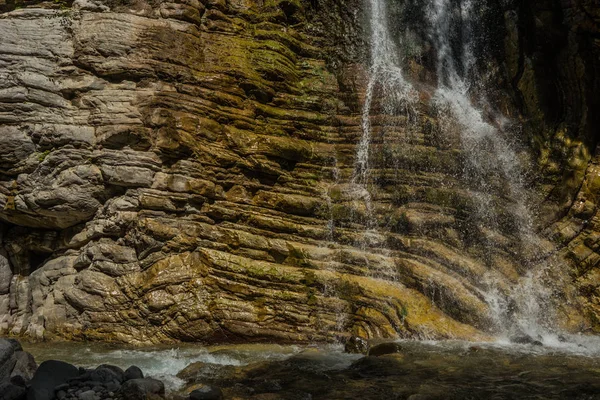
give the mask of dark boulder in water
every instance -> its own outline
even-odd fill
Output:
[[[190,393],[190,400],[223,400],[223,395],[221,389],[211,386],[204,386],[195,390]]]
[[[131,366],[124,372],[124,377],[126,381],[134,379],[143,379],[144,375],[142,371],[139,367],[135,366]]]
[[[79,376],[79,369],[71,364],[65,362],[54,360],[49,360],[41,363],[34,376],[31,381],[31,385],[27,394],[27,400],[52,400],[55,396],[55,388],[60,385],[64,384],[71,379]]]
[[[120,368],[117,370],[113,368],[119,368],[117,367],[111,368],[104,365],[97,368],[93,371],[89,373],[89,377],[85,380],[93,381],[94,382],[109,383],[114,381],[120,383],[124,382],[124,372]]]
[[[400,344],[393,342],[389,342],[387,343],[382,343],[374,346],[369,349],[368,354],[370,356],[374,356],[376,357],[388,354],[400,353],[403,350]]]
[[[125,372],[120,367],[112,365],[103,364],[96,368],[96,371],[103,369],[112,372],[113,375],[118,381],[120,383],[124,382],[126,379]]]
[[[126,381],[122,386],[120,392],[122,398],[129,400],[146,400],[150,398],[160,398],[164,397],[165,389],[163,382],[150,378],[145,378],[141,379],[134,379]]]

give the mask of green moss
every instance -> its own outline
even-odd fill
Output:
[[[392,189],[391,198],[392,203],[397,206],[402,205],[414,200],[415,195],[414,191],[410,186],[406,185],[394,185]]]
[[[318,282],[318,278],[314,272],[312,271],[303,271],[304,276],[301,281],[303,284],[309,287],[311,286],[315,286]]]
[[[331,219],[336,222],[351,222],[355,221],[357,215],[356,214],[355,210],[348,206],[343,204],[334,204],[331,208]]]
[[[338,295],[341,299],[347,300],[349,301],[356,300],[357,297],[361,295],[361,289],[358,283],[342,278],[335,283],[335,290]]]
[[[409,231],[410,223],[409,219],[406,214],[406,212],[402,212],[394,214],[390,217],[388,221],[388,225],[391,231],[399,233],[406,233]]]
[[[47,151],[42,152],[37,155],[37,158],[39,162],[43,162],[48,155],[49,155],[51,151],[49,150],[45,150]]]
[[[328,194],[331,200],[335,202],[342,200],[343,193],[341,187],[337,186],[332,186],[334,187],[331,187]]]
[[[318,300],[316,296],[316,291],[314,288],[310,288],[307,292],[307,304],[310,306],[316,305],[318,302]]]

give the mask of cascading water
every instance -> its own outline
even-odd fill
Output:
[[[540,338],[557,337],[551,334],[552,311],[547,301],[552,292],[541,283],[552,268],[551,262],[541,266],[528,255],[533,251],[545,252],[537,249],[542,241],[534,231],[527,190],[521,162],[504,125],[505,118],[488,115],[494,113],[475,106],[488,103],[477,86],[477,59],[474,51],[477,10],[474,1],[430,0],[424,5],[425,31],[436,55],[435,64],[437,85],[431,101],[444,135],[445,125],[452,125],[459,128],[462,152],[465,156],[461,181],[469,183],[467,188],[476,207],[474,219],[481,229],[495,230],[500,225],[499,216],[494,208],[494,201],[500,197],[509,204],[512,233],[520,254],[522,275],[519,283],[508,290],[501,290],[494,280],[486,276],[475,277],[482,297],[488,303],[495,332],[502,337],[507,337],[517,332]],[[376,228],[372,222],[371,199],[368,189],[370,168],[369,159],[373,137],[372,113],[379,110],[385,115],[398,115],[398,110],[408,115],[407,124],[416,124],[416,120],[410,120],[411,115],[416,115],[416,89],[407,79],[402,67],[403,60],[390,32],[386,0],[369,0],[371,33],[370,37],[371,55],[369,75],[362,113],[362,136],[358,145],[352,182],[365,203],[369,217],[367,232]]]
[[[489,176],[500,175],[506,184],[505,193],[512,201],[512,218],[521,249],[536,247],[538,239],[534,231],[528,204],[521,164],[516,153],[506,139],[500,123],[493,124],[484,119],[483,112],[474,105],[471,98],[476,77],[475,65],[473,24],[477,19],[472,1],[432,0],[428,6],[427,14],[431,38],[437,52],[437,67],[438,85],[433,102],[457,121],[460,128],[462,145],[467,158],[463,173],[475,184],[473,193],[476,199],[481,222],[497,226],[497,217],[489,203],[494,191],[488,182]],[[484,295],[489,305],[500,334],[509,334],[515,330],[534,337],[548,336],[547,320],[551,311],[544,307],[544,298],[550,294],[537,280],[546,272],[533,265],[525,265],[526,273],[514,291],[503,295],[493,285],[489,285]],[[460,46],[452,46],[451,38],[460,38]],[[513,311],[508,308],[512,303]]]
[[[383,106],[386,110],[402,108],[409,114],[413,104],[416,100],[416,94],[412,86],[405,78],[401,66],[401,61],[391,38],[388,26],[388,18],[385,0],[369,0],[371,33],[370,40],[371,56],[369,76],[362,113],[362,135],[357,150],[356,162],[353,182],[363,186],[368,183],[369,165],[369,153],[372,135],[371,117],[370,117],[376,89],[380,90],[379,96]]]
[[[385,0],[369,0],[371,33],[370,38],[370,64],[368,82],[366,89],[361,121],[362,135],[357,148],[355,166],[352,180],[355,202],[361,203],[365,210],[365,221],[366,229],[358,245],[364,249],[381,241],[376,231],[376,223],[374,215],[371,194],[368,189],[370,168],[369,163],[369,154],[371,149],[372,135],[372,128],[371,117],[376,93],[381,108],[388,115],[394,114],[399,110],[409,117],[413,111],[413,106],[417,98],[416,92],[412,86],[405,78],[401,66],[401,59],[396,51],[396,47],[390,36],[387,9]],[[360,208],[359,203],[356,208]]]

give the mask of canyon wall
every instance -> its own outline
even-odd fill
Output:
[[[330,0],[223,0],[158,2],[77,0],[73,3],[0,2],[0,218],[2,225],[0,260],[0,332],[41,338],[94,339],[142,343],[237,340],[331,341],[353,334],[366,337],[483,338],[493,325],[479,283],[487,275],[504,291],[523,275],[523,260],[556,254],[573,284],[567,285],[561,324],[573,331],[597,330],[600,307],[598,190],[600,169],[596,152],[598,121],[598,8],[592,1],[502,5],[488,17],[502,19],[491,58],[500,92],[494,99],[522,130],[522,153],[531,163],[530,189],[538,207],[537,229],[545,236],[540,248],[524,249],[513,233],[511,200],[497,196],[493,206],[503,223],[491,230],[479,226],[467,179],[460,174],[465,159],[458,132],[441,135],[440,121],[430,112],[431,70],[427,64],[427,45],[421,46],[422,62],[413,64],[409,74],[424,87],[414,116],[392,117],[378,103],[373,106],[372,181],[367,188],[353,183],[356,147],[362,133],[361,118],[368,66],[368,30],[362,2]]]

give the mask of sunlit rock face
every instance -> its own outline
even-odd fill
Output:
[[[558,322],[574,330],[596,329],[596,256],[597,168],[595,158],[598,76],[597,5],[581,3],[560,7],[507,6],[499,14],[506,25],[496,33],[504,45],[488,57],[500,94],[490,96],[513,122],[508,130],[522,122],[523,134],[515,152],[529,169],[525,186],[534,221],[536,241],[523,244],[515,230],[515,199],[503,195],[505,180],[492,181],[487,212],[481,213],[476,179],[464,172],[467,161],[458,126],[448,125],[432,104],[437,79],[429,39],[416,40],[404,66],[419,95],[412,111],[386,109],[382,88],[373,90],[375,100],[367,113],[371,131],[369,180],[356,180],[356,148],[364,132],[364,108],[370,64],[368,4],[357,1],[207,1],[155,2],[82,1],[61,5],[42,3],[23,8],[0,1],[0,141],[0,217],[3,227],[0,254],[0,331],[49,338],[102,339],[145,343],[171,341],[272,339],[290,341],[330,341],[351,334],[367,337],[481,338],[497,329],[489,298],[490,288],[505,294],[527,273],[527,265],[556,253],[563,272],[576,273],[576,285],[558,286],[567,315]],[[548,46],[543,37],[550,31],[562,46]],[[390,18],[399,13],[408,11],[390,6]],[[546,63],[548,59],[563,67],[556,72]]]

